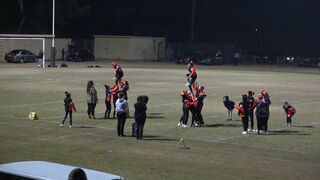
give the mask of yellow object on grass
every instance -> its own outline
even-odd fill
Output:
[[[30,112],[28,117],[29,117],[30,120],[38,120],[38,116],[36,112]]]

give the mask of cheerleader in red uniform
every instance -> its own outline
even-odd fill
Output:
[[[292,116],[296,113],[296,109],[287,102],[284,102],[283,108],[285,112],[287,117],[287,121],[286,126],[289,127],[291,126],[292,120]]]

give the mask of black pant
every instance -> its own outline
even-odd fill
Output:
[[[248,116],[244,116],[246,117],[241,117],[244,131],[247,131],[248,129]]]
[[[124,133],[124,128],[126,120],[126,113],[124,112],[117,112],[117,121],[118,119],[117,128],[117,132],[119,137],[120,135],[122,136],[124,135],[123,131]]]
[[[191,77],[188,79],[189,85],[190,86],[188,86],[191,93],[193,93],[192,85],[194,84],[197,78],[197,76],[193,77]]]
[[[115,118],[116,113],[115,109],[116,111],[116,100],[118,99],[114,98],[113,99],[113,108],[114,106],[113,114],[113,118]]]
[[[290,116],[289,118],[287,115],[287,124],[291,124],[292,120]]]
[[[136,139],[140,139],[140,141],[143,137],[143,132],[146,119],[147,118],[135,118],[135,120],[137,127]]]
[[[108,117],[109,118],[110,117],[111,107],[111,102],[107,101],[105,101],[106,110],[105,113],[104,117],[107,118]]]
[[[252,131],[254,128],[254,115],[253,111],[250,111],[249,114],[249,119]]]
[[[70,125],[72,125],[72,111],[66,110],[65,111],[65,116],[62,122],[63,125],[64,123],[67,118],[67,117],[69,113]]]
[[[121,80],[121,79],[123,76],[124,75],[120,73],[116,73],[115,78],[116,78],[115,83],[116,84],[118,85],[119,80]]]
[[[183,114],[181,118],[181,119],[183,123],[183,124],[187,125],[189,116],[189,108],[183,107]]]
[[[204,124],[203,118],[201,112],[202,112],[203,104],[204,103],[198,103],[198,105],[196,109],[196,122],[201,124]]]
[[[95,118],[95,110],[96,104],[94,103],[87,103],[88,107],[87,113],[90,118],[93,117]]]
[[[268,118],[270,117],[261,117],[257,116],[258,130],[258,131],[262,130],[266,132],[267,132],[268,128]]]

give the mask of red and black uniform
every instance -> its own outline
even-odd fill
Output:
[[[116,84],[112,86],[111,89],[112,96],[113,102],[114,111],[113,112],[113,118],[115,118],[116,110],[116,101],[118,100],[118,96],[119,90],[117,84]]]
[[[182,122],[183,125],[187,125],[188,120],[189,116],[190,104],[191,106],[189,95],[187,92],[183,91],[181,92],[182,102],[182,107],[183,113],[180,119],[180,123]]]
[[[195,97],[191,94],[190,93],[188,100],[189,110],[191,111],[192,115],[192,121],[191,126],[195,125],[194,124],[194,122],[199,123],[198,121],[197,114],[196,116],[198,105],[198,101],[196,97]]]
[[[66,96],[65,100],[64,98],[65,115],[65,116],[62,122],[61,121],[62,126],[60,127],[62,127],[64,123],[67,118],[68,114],[69,116],[70,122],[70,126],[72,126],[72,112],[75,111],[76,113],[76,108],[72,100],[71,95],[69,92],[65,92]]]
[[[105,104],[106,108],[104,118],[110,118],[111,107],[112,93],[112,92],[109,86],[105,85]]]
[[[120,91],[123,96],[124,99],[127,100],[128,100],[127,92],[129,89],[129,85],[128,81],[124,81],[123,83],[123,81],[119,81],[120,87],[121,88]]]
[[[251,127],[252,131],[254,128],[254,110],[256,106],[257,103],[254,97],[253,98],[254,93],[252,91],[248,91],[248,95],[249,107],[249,120]]]
[[[115,70],[115,84],[118,84],[119,80],[121,80],[121,78],[122,78],[124,74],[122,68],[116,64],[113,65],[113,66]]]
[[[247,131],[248,129],[248,124],[249,108],[249,102],[247,98],[247,95],[242,95],[242,99],[243,101],[238,104],[240,105],[236,106],[235,104],[235,108],[240,111],[238,111],[238,115],[241,117],[244,131]]]
[[[202,86],[201,88],[197,88],[196,91],[197,106],[196,111],[196,123],[200,124],[198,125],[203,125],[204,123],[203,118],[201,113],[202,111],[203,105],[203,101],[206,96],[207,96],[203,89],[204,89]]]
[[[283,108],[286,114],[287,118],[287,126],[291,126],[292,120],[292,116],[296,113],[296,109],[292,106],[287,103],[286,102],[283,106]]]
[[[190,62],[188,65],[188,69],[189,73],[187,74],[188,80],[188,85],[191,92],[193,93],[193,89],[195,89],[195,82],[197,78],[197,75],[195,66],[193,62]]]

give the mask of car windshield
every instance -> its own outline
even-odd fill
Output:
[[[9,53],[17,54],[22,50],[13,50]]]

